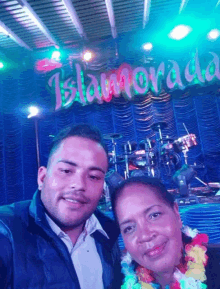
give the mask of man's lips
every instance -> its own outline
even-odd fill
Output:
[[[155,258],[159,256],[163,253],[167,242],[165,242],[159,245],[154,246],[152,249],[147,250],[145,254],[149,257],[151,258]]]
[[[70,203],[75,204],[86,204],[87,203],[85,199],[81,198],[73,197],[63,197],[64,200]]]

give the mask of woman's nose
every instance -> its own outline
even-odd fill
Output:
[[[148,242],[155,238],[156,234],[156,232],[154,228],[155,227],[150,226],[146,224],[143,225],[138,228],[138,240],[140,243],[144,242]]]

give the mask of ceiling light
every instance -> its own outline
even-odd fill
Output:
[[[153,46],[152,43],[148,42],[144,44],[143,47],[144,50],[148,51],[152,50]]]
[[[57,61],[61,60],[60,59],[61,54],[60,51],[54,51],[52,54],[51,59],[53,59]]]
[[[1,70],[4,66],[4,65],[1,61],[0,63],[0,68]]]
[[[188,26],[184,25],[180,25],[176,26],[169,34],[169,37],[176,40],[180,40],[184,38],[191,32],[192,28]]]
[[[85,61],[90,61],[93,57],[93,55],[91,51],[86,51],[85,53],[84,51],[83,58]]]
[[[220,31],[217,29],[212,29],[208,34],[208,38],[211,40],[216,40],[220,35]]]

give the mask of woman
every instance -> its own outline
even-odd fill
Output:
[[[125,246],[128,252],[122,260],[122,270],[126,278],[122,289],[157,288],[197,288],[210,288],[214,289],[220,288],[220,256],[213,250],[207,250],[206,244],[209,240],[206,234],[198,234],[196,230],[192,230],[186,227],[182,233],[182,222],[178,210],[178,206],[175,202],[173,196],[168,192],[163,184],[158,179],[143,177],[134,177],[124,181],[115,190],[112,195],[112,202],[113,210],[121,231]]]

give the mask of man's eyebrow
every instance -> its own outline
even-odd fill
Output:
[[[125,220],[121,223],[119,223],[120,226],[125,225],[125,224],[133,222],[133,220],[132,219],[129,219]],[[156,206],[161,206],[159,205],[153,205],[151,206],[145,210],[144,211],[145,214],[147,214],[152,208]]]
[[[58,161],[58,163],[61,162],[68,164],[72,166],[77,167],[78,166],[77,163],[75,163],[71,161],[64,159],[62,159]],[[102,169],[102,168],[94,166],[90,167],[89,166],[89,170],[97,170],[103,173],[104,174],[106,174],[105,170]]]
[[[89,168],[91,170],[97,170],[103,173],[104,174],[106,174],[106,171],[99,167],[94,166]]]
[[[62,162],[76,167],[78,165],[75,163],[64,159],[60,159],[58,162],[58,163]]]

